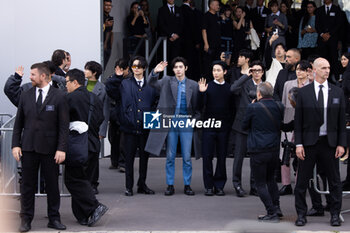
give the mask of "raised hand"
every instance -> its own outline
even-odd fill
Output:
[[[115,69],[115,73],[118,77],[119,76],[123,75],[123,69],[118,66],[117,65]]]
[[[18,68],[17,66],[15,73],[16,73],[20,76],[23,77],[24,73],[23,74],[24,68],[23,66],[19,66]]]
[[[207,90],[208,84],[206,84],[206,80],[205,78],[201,78],[198,82],[199,87],[199,91],[201,92],[205,92]]]
[[[154,72],[157,73],[163,72],[165,68],[168,64],[169,63],[165,61],[161,61],[154,69]]]

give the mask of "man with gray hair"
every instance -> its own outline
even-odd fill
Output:
[[[257,99],[248,105],[245,118],[242,124],[242,128],[248,131],[247,150],[250,155],[252,173],[254,177],[258,194],[264,205],[268,214],[257,217],[259,221],[270,222],[279,222],[279,218],[283,216],[279,206],[279,196],[278,187],[274,177],[275,170],[279,164],[279,153],[280,133],[281,123],[283,119],[284,107],[280,102],[276,102],[273,98],[273,86],[268,82],[263,82],[257,85]]]

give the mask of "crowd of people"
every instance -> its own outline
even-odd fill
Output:
[[[60,203],[58,184],[58,165],[65,163],[65,183],[72,197],[72,211],[80,225],[94,226],[109,209],[95,198],[98,193],[100,140],[108,135],[111,146],[111,169],[118,169],[125,174],[125,196],[133,196],[135,156],[139,155],[139,174],[136,193],[150,195],[155,193],[146,183],[149,155],[159,155],[165,150],[166,187],[164,195],[169,196],[174,195],[175,163],[179,138],[183,165],[183,191],[185,195],[196,195],[191,187],[192,169],[191,155],[193,150],[196,158],[202,157],[205,196],[225,196],[224,188],[227,181],[226,157],[233,153],[232,181],[237,197],[245,197],[247,194],[242,185],[242,166],[245,155],[250,155],[250,195],[258,195],[266,207],[266,214],[258,217],[259,221],[278,222],[283,217],[278,196],[294,193],[291,184],[291,164],[295,165],[296,183],[294,190],[297,215],[296,226],[304,226],[307,222],[306,216],[323,216],[325,211],[331,211],[330,226],[340,226],[342,190],[350,187],[350,165],[345,182],[341,183],[339,169],[339,158],[348,154],[349,138],[346,129],[350,112],[350,77],[349,52],[343,52],[340,58],[342,69],[334,69],[338,61],[338,54],[333,54],[334,42],[337,47],[341,37],[340,21],[343,17],[340,9],[329,0],[325,0],[325,5],[316,10],[313,2],[305,2],[306,9],[298,23],[300,31],[290,25],[295,14],[289,12],[290,4],[285,2],[270,1],[269,10],[258,0],[256,8],[252,8],[253,1],[248,0],[245,7],[232,5],[224,7],[220,18],[220,1],[209,0],[209,10],[203,17],[203,23],[200,27],[197,20],[182,19],[187,9],[189,15],[194,16],[192,1],[185,1],[181,8],[176,7],[173,0],[167,0],[167,4],[159,10],[158,27],[168,38],[169,60],[160,62],[152,68],[150,74],[144,74],[149,64],[143,56],[133,56],[130,60],[120,59],[115,62],[114,74],[103,83],[99,80],[102,73],[102,65],[95,61],[86,62],[84,72],[78,69],[70,69],[71,55],[66,51],[59,49],[54,51],[51,60],[33,64],[30,68],[30,83],[21,84],[25,69],[20,65],[5,83],[4,92],[13,104],[18,108],[13,132],[12,153],[15,159],[22,162],[21,203],[21,232],[29,231],[34,214],[34,199],[40,165],[48,201],[48,227],[60,230],[67,229],[60,221],[59,209]],[[328,182],[330,194],[326,196],[327,206],[323,207],[321,196],[308,186],[315,164],[323,181]],[[144,116],[152,112],[152,122],[161,116],[170,118],[170,127],[148,129]],[[127,21],[132,25],[149,23],[145,12],[141,13],[138,6],[146,0],[132,5],[133,16]],[[203,47],[206,75],[199,79],[198,62],[200,43]],[[313,206],[308,210],[304,196],[308,187]],[[199,121],[208,122],[213,119],[219,122],[218,126],[202,127]],[[194,34],[184,41],[184,28]],[[161,75],[169,64],[171,75]],[[195,123],[189,127],[182,127],[185,120]],[[132,29],[142,37],[144,31],[139,28]],[[280,178],[283,186],[278,190],[277,182]],[[215,170],[213,166],[213,157],[217,157]],[[292,38],[299,39],[298,46]],[[172,28],[171,23],[180,23]],[[299,37],[292,34],[299,31]],[[236,16],[232,21],[231,12]]]

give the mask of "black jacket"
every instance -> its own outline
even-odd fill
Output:
[[[348,64],[344,73],[343,72],[342,80],[343,78],[342,87],[344,92],[346,104],[346,112],[349,116],[350,114],[350,65]]]
[[[118,76],[114,74],[109,78],[108,78],[105,84],[106,92],[111,101],[110,116],[110,121],[112,121],[118,124],[120,123],[120,112],[121,104],[120,87],[123,77],[122,75]]]
[[[315,83],[312,83],[299,89],[297,99],[295,114],[295,145],[301,144],[304,146],[310,146],[315,145],[319,137],[319,130],[322,124],[323,124],[317,104],[316,96],[314,88]],[[346,147],[345,108],[345,103],[343,90],[328,82],[329,88],[328,93],[327,116],[327,135],[329,146],[333,147],[340,146]]]
[[[89,146],[89,151],[97,153],[100,151],[99,129],[104,119],[103,114],[103,105],[100,99],[93,93],[88,92],[85,86],[82,86],[77,89],[71,93],[67,94],[67,98],[69,107],[69,112],[70,122],[77,121],[82,121],[88,124],[88,117],[90,106],[90,95],[92,95],[94,100],[92,114],[90,120],[88,132]]]
[[[328,15],[326,14],[326,10],[325,5],[324,5],[320,7],[316,10],[316,18],[315,25],[317,32],[319,36],[319,41],[322,41],[320,35],[321,37],[321,33],[324,33],[329,32],[333,41],[333,39],[337,40],[339,36],[341,26],[342,18],[341,11],[339,7],[333,4]]]
[[[67,147],[67,143],[69,124],[68,105],[65,93],[51,86],[41,107],[39,112],[37,112],[36,105],[36,88],[33,87],[27,91],[22,93],[17,111],[16,119],[13,131],[12,147],[21,147],[22,151],[35,152],[50,155],[54,155],[57,150],[66,152]]]
[[[174,5],[175,14],[172,14],[169,9],[167,5],[166,5],[158,9],[158,31],[160,35],[161,36],[165,36],[169,38],[170,38],[173,33],[175,33],[179,35],[181,40],[181,38],[183,31],[183,23],[184,25],[182,13],[179,7],[175,6]]]
[[[282,103],[276,101],[271,98],[264,98],[253,104],[248,105],[245,117],[241,127],[245,130],[248,130],[247,147],[249,153],[253,153],[273,151],[278,151],[280,147],[280,137],[281,123],[283,119],[284,109]],[[270,117],[267,112],[262,105],[263,104],[267,108],[271,115]]]
[[[274,88],[274,94],[273,96],[275,100],[281,101],[282,99],[283,91],[285,82],[287,81],[296,79],[296,72],[294,71],[289,71],[289,70],[285,68],[281,70],[280,70],[278,75],[276,81]]]

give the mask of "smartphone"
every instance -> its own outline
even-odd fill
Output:
[[[278,28],[276,28],[273,33],[275,35],[279,34],[278,33]]]

